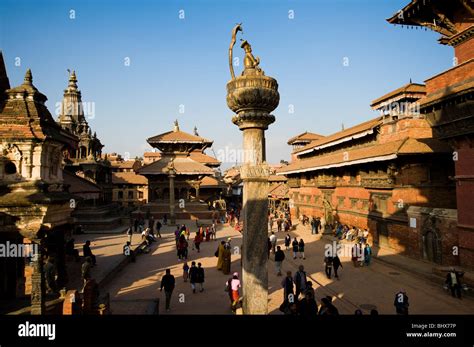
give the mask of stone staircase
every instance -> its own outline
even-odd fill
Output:
[[[76,210],[72,214],[75,220],[75,225],[81,225],[84,232],[86,233],[109,232],[113,232],[121,227],[121,218],[119,214],[119,205],[111,203],[113,204],[109,204],[98,206],[78,206]]]
[[[218,215],[225,214],[225,211],[219,211],[209,210],[207,204],[203,202],[197,201],[185,201],[185,205],[184,208],[179,206],[178,202],[175,203],[175,213],[176,219],[191,220],[212,220],[213,214],[217,213]],[[150,213],[156,219],[161,219],[166,213],[169,219],[170,215],[169,210],[169,202],[154,202],[141,206],[139,210],[132,212],[132,217],[135,218],[141,214],[144,218],[148,210]]]

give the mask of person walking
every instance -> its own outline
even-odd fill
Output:
[[[234,309],[239,301],[240,297],[239,292],[240,287],[241,289],[241,284],[239,278],[239,276],[237,272],[234,272],[233,275],[231,282],[231,286],[232,300],[232,308]]]
[[[280,246],[277,246],[277,250],[275,254],[275,265],[277,273],[277,276],[281,276],[282,275],[281,271],[282,263],[285,258],[285,255]]]
[[[161,282],[160,291],[162,291],[164,287],[165,291],[165,296],[166,300],[165,304],[166,308],[166,311],[170,311],[170,304],[172,293],[175,287],[175,279],[173,275],[171,275],[171,273],[170,269],[166,269],[166,274],[162,277]]]
[[[331,273],[333,265],[333,258],[330,256],[326,256],[324,260],[325,268],[325,272],[328,279],[331,279]]]
[[[372,250],[370,246],[367,242],[364,248],[364,262],[365,266],[369,266],[371,262]]]
[[[190,268],[187,262],[186,261],[183,265],[183,278],[184,282],[187,282],[189,275],[189,270]]]
[[[292,277],[292,273],[291,271],[287,271],[287,276],[282,280],[281,285],[283,287],[284,291],[284,302],[288,302],[290,301],[295,302],[294,295],[294,282]]]
[[[199,291],[202,292],[204,291],[204,287],[203,286],[205,278],[205,275],[204,268],[202,268],[202,265],[199,261],[197,269],[197,275],[196,282],[199,286]]]
[[[446,277],[446,283],[451,292],[452,296],[461,299],[461,290],[462,286],[461,281],[461,276],[462,278],[464,274],[465,273],[456,271],[455,268],[451,268]]]
[[[336,279],[339,279],[338,275],[338,271],[339,267],[343,268],[342,264],[340,260],[340,259],[337,254],[333,257],[332,262],[334,270],[334,274]]]
[[[270,239],[272,252],[275,254],[276,250],[277,237],[276,236],[274,232],[271,232]]]
[[[215,254],[218,259],[217,266],[217,270],[222,270],[223,262],[223,257],[224,251],[225,241],[222,240]]]
[[[162,227],[162,224],[159,219],[158,221],[157,219],[156,224],[156,231],[159,237],[162,238],[160,231]]]
[[[96,264],[96,257],[92,252],[91,248],[90,247],[91,242],[88,239],[83,246],[83,258],[90,257],[92,262],[92,266],[95,266]]]
[[[361,251],[360,245],[357,242],[352,248],[352,257],[351,259],[353,263],[354,267],[358,267],[360,261],[363,256],[363,254]]]
[[[304,260],[305,258],[305,254],[304,252],[305,248],[305,244],[302,238],[301,238],[298,245],[299,258]]]
[[[290,235],[288,233],[285,237],[284,243],[287,251],[290,249],[291,239]]]
[[[126,235],[127,233],[128,239],[128,241],[131,245],[132,241],[133,231],[131,225],[127,230]]]
[[[318,234],[319,224],[319,219],[318,219],[313,216],[311,222],[312,234]]]
[[[196,266],[196,262],[194,261],[192,261],[191,266],[189,270],[189,277],[191,286],[193,293],[196,293],[196,284],[198,280],[198,270]]]
[[[396,313],[399,315],[408,315],[408,306],[409,308],[408,295],[407,297],[406,292],[403,288],[395,295],[394,304],[394,305],[396,309]]]
[[[298,252],[299,248],[299,244],[296,238],[297,237],[295,237],[292,243],[293,255],[293,259],[296,259],[297,257]]]
[[[298,300],[299,296],[299,294],[304,292],[306,289],[307,280],[306,273],[304,270],[304,266],[300,264],[299,268],[294,277],[294,281],[296,289],[295,296],[296,300]]]
[[[306,292],[305,294],[305,298],[300,301],[299,304],[299,314],[302,316],[306,317],[317,316],[318,312],[318,309],[316,301],[314,297],[311,293],[312,292]]]
[[[200,245],[202,241],[202,233],[201,235],[200,231],[197,231],[196,235],[194,239],[194,244],[198,253],[200,253]]]

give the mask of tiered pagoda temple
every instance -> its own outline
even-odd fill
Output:
[[[141,208],[141,210],[149,211],[156,217],[160,218],[166,213],[171,220],[174,213],[177,219],[212,219],[212,213],[208,206],[220,197],[222,190],[225,186],[217,176],[216,169],[220,164],[216,159],[204,153],[207,148],[211,147],[213,142],[198,135],[196,129],[194,134],[190,134],[181,130],[176,120],[173,130],[151,137],[147,141],[151,146],[160,151],[159,155],[153,155],[153,160],[148,160],[148,164],[139,169],[138,173],[148,178],[148,195],[149,203]],[[186,203],[184,208],[179,206],[179,201]]]
[[[2,300],[31,296],[31,314],[45,314],[45,279],[43,271],[44,256],[52,257],[57,267],[57,284],[61,289],[67,281],[64,247],[65,237],[72,231],[71,218],[72,207],[70,202],[73,197],[69,192],[63,178],[63,160],[66,154],[77,148],[78,139],[74,135],[63,129],[56,123],[45,105],[47,98],[34,86],[31,70],[27,70],[22,84],[18,87],[10,88],[1,52],[0,53],[0,242],[4,245],[7,241],[13,244],[33,243],[38,246],[38,251],[33,258],[15,257],[0,257],[0,273],[1,279],[0,296]],[[7,300],[6,304],[16,302]]]
[[[80,200],[74,213],[75,224],[87,232],[106,231],[120,228],[120,218],[117,212],[118,205],[112,203],[113,184],[112,179],[112,168],[110,164],[102,155],[103,145],[89,125],[85,115],[81,92],[78,88],[76,74],[73,70],[69,75],[68,87],[65,89],[59,117],[57,122],[63,129],[76,136],[79,140],[78,147],[67,153],[65,170],[92,183],[88,188],[91,190],[99,188],[99,194],[80,194]],[[71,175],[67,175],[68,180],[73,184],[76,180]],[[81,182],[81,188],[87,185]]]

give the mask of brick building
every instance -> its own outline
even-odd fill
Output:
[[[402,254],[442,264],[457,264],[458,260],[450,250],[457,243],[455,186],[451,179],[454,175],[454,165],[451,150],[447,144],[434,138],[432,129],[424,116],[417,112],[418,101],[426,94],[425,85],[410,83],[373,101],[372,108],[380,112],[380,116],[352,127],[311,142],[305,146],[294,150],[292,154],[293,160],[289,165],[278,170],[278,174],[285,175],[288,179],[291,213],[293,218],[298,218],[302,215],[323,217],[330,223],[336,221],[361,228],[368,228],[370,234],[369,241],[381,247],[389,247]]]
[[[438,42],[444,45],[448,45],[454,47],[453,67],[427,79],[426,84],[426,96],[420,100],[420,110],[432,127],[435,136],[449,144],[452,148],[455,167],[455,173],[457,208],[457,226],[459,237],[459,261],[462,266],[474,267],[474,215],[471,204],[474,200],[474,110],[474,1],[452,0],[448,1],[434,0],[419,1],[413,0],[387,20],[390,24],[424,27],[442,34]]]

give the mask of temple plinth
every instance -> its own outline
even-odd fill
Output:
[[[243,308],[244,314],[268,314],[268,298],[267,243],[268,184],[269,170],[265,160],[265,131],[275,118],[271,113],[279,104],[278,82],[273,78],[266,76],[259,66],[260,59],[253,56],[250,45],[247,41],[243,41],[241,47],[245,50],[244,69],[241,76],[235,77],[232,65],[230,65],[232,80],[227,83],[227,105],[236,115],[232,118],[232,122],[237,125],[243,134],[244,164],[241,169],[241,176],[244,181],[242,219],[243,217],[242,266],[243,294]],[[229,52],[229,62],[232,63],[232,49],[235,42],[235,34],[241,29],[240,24],[234,28],[232,40]]]

